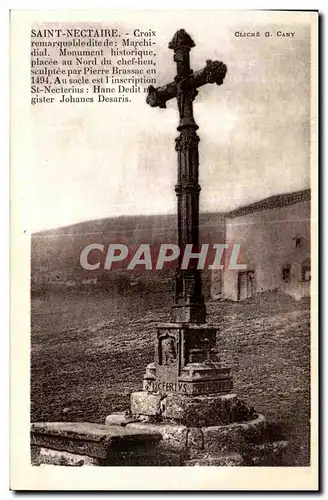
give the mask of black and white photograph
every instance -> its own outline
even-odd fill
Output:
[[[12,352],[14,374],[24,381],[12,402],[13,421],[21,402],[27,425],[18,435],[26,442],[24,469],[29,478],[20,482],[42,489],[54,489],[63,473],[65,489],[74,489],[75,468],[84,469],[79,477],[101,473],[115,489],[148,488],[137,475],[153,469],[153,490],[198,488],[196,478],[212,473],[212,483],[204,479],[203,489],[236,489],[237,473],[256,488],[256,475],[275,473],[269,488],[316,489],[318,464],[317,406],[318,286],[317,251],[318,207],[317,125],[318,13],[302,11],[178,11],[70,11],[17,11],[11,13],[13,94],[18,99],[12,110],[12,165],[15,233],[13,244],[26,278],[14,278]],[[21,35],[28,45],[20,62]],[[28,131],[17,147],[23,124],[28,123]],[[124,485],[124,466],[134,471]]]

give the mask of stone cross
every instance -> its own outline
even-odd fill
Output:
[[[193,101],[198,93],[196,89],[208,83],[222,84],[227,71],[226,65],[221,62],[208,60],[202,70],[195,72],[190,68],[190,49],[196,45],[185,30],[178,30],[169,44],[169,48],[174,50],[174,60],[177,66],[177,74],[174,81],[162,87],[155,88],[151,85],[148,89],[147,103],[153,107],[165,108],[167,101],[173,98],[177,99],[180,121],[177,130],[181,133],[176,140],[176,150],[178,154],[178,180],[175,190],[177,195],[178,221],[178,241],[181,257],[186,246],[191,244],[194,252],[199,248],[199,194],[201,189],[198,180],[199,165],[198,148],[199,138],[196,132],[198,128],[193,116]],[[181,258],[180,258],[176,275],[175,303],[172,310],[172,321],[178,322],[206,323],[206,312],[201,283],[201,272],[197,268],[196,260],[191,260],[187,269],[181,271]]]
[[[186,270],[181,268],[181,258],[176,273],[176,290],[171,322],[158,324],[155,342],[155,359],[146,368],[143,384],[144,394],[141,399],[151,400],[149,393],[163,394],[174,393],[192,396],[217,393],[226,393],[231,391],[233,385],[230,369],[220,361],[216,351],[216,328],[206,323],[206,310],[201,285],[201,274],[193,258]],[[198,170],[199,165],[198,148],[199,139],[196,133],[198,128],[193,116],[193,102],[198,88],[208,83],[222,84],[227,70],[226,66],[220,62],[207,61],[205,68],[194,73],[190,67],[190,50],[195,44],[189,35],[183,30],[179,30],[174,36],[168,47],[174,50],[174,59],[177,65],[177,74],[173,82],[160,88],[149,87],[147,101],[150,106],[165,108],[167,101],[173,98],[177,99],[180,120],[178,128],[180,134],[176,141],[176,149],[178,153],[178,181],[176,187],[178,211],[178,239],[181,256],[187,245],[191,245],[193,252],[199,251],[199,196],[200,190]],[[140,401],[140,394],[131,397],[135,402],[133,412],[142,414],[142,409],[137,407]]]

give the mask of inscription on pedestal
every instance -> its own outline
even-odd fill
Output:
[[[143,390],[150,392],[168,393],[196,395],[207,394],[227,393],[232,390],[233,384],[231,378],[226,380],[218,380],[203,382],[188,382],[178,381],[174,382],[156,381],[144,381]]]
[[[227,393],[231,391],[233,387],[232,379],[225,380],[218,380],[203,382],[195,383],[191,385],[189,393],[197,395],[204,394]]]
[[[187,394],[188,392],[188,384],[183,382],[175,381],[177,382],[164,382],[166,381],[160,382],[162,381],[156,382],[148,381],[144,383],[144,385],[143,389],[150,392],[176,393],[179,394]]]

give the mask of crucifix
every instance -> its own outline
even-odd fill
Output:
[[[176,150],[178,154],[178,181],[175,189],[177,196],[178,226],[178,242],[180,250],[180,256],[183,255],[186,245],[192,245],[191,250],[196,253],[199,248],[199,194],[201,189],[198,181],[199,173],[199,163],[198,148],[199,138],[196,132],[198,128],[193,115],[193,101],[198,93],[196,89],[208,83],[222,84],[227,71],[226,65],[221,62],[208,60],[202,70],[195,72],[190,68],[190,49],[196,45],[186,31],[182,29],[177,31],[168,47],[174,50],[174,60],[177,66],[177,74],[174,81],[162,87],[155,88],[151,85],[148,89],[147,103],[153,107],[165,108],[167,101],[173,98],[177,99],[180,120],[177,130],[181,133],[176,140]],[[172,309],[172,321],[181,322],[206,323],[206,309],[202,293],[201,276],[201,271],[197,269],[196,261],[191,259],[187,269],[181,269],[181,257],[176,270],[175,303]]]
[[[175,189],[177,195],[178,227],[178,241],[180,249],[180,255],[184,255],[187,245],[191,258],[187,268],[183,270],[179,260],[175,281],[175,298],[170,322],[158,324],[155,345],[155,361],[147,366],[142,389],[148,393],[175,393],[186,395],[225,393],[232,389],[232,378],[230,374],[230,368],[221,363],[216,353],[216,328],[206,323],[206,311],[201,282],[201,272],[195,261],[199,250],[199,166],[197,126],[193,116],[193,101],[197,94],[197,88],[209,83],[222,84],[227,71],[226,65],[221,62],[208,60],[202,70],[195,72],[190,68],[190,49],[196,45],[184,29],[177,31],[169,45],[174,51],[174,60],[177,66],[177,74],[172,82],[164,86],[156,88],[152,86],[148,87],[147,103],[153,107],[165,108],[168,100],[176,97],[179,111],[179,136],[176,140],[176,150],[178,154],[178,179]],[[137,408],[140,395],[133,396],[135,410]]]

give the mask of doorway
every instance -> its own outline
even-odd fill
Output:
[[[255,292],[255,275],[254,271],[249,270],[251,271],[242,271],[238,273],[238,301],[247,299],[253,296]]]

